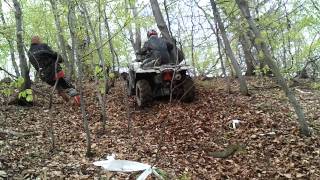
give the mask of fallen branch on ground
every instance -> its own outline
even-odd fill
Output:
[[[223,150],[221,151],[210,152],[207,154],[215,158],[228,158],[228,157],[233,155],[234,154],[238,151],[241,151],[246,147],[242,144],[234,144],[230,145]]]
[[[21,137],[30,136],[36,135],[39,134],[35,132],[23,133],[14,131],[6,129],[4,129],[0,128],[0,133],[2,133],[15,136]]]

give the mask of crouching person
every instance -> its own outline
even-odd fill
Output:
[[[41,80],[52,86],[54,86],[57,82],[56,89],[59,94],[67,103],[71,97],[74,101],[73,104],[79,106],[80,104],[80,97],[75,88],[69,81],[64,78],[64,72],[61,67],[59,63],[63,62],[63,57],[54,51],[46,44],[42,43],[42,42],[39,36],[33,36],[31,40],[31,44],[28,53],[29,60],[33,66],[38,72],[40,75]]]

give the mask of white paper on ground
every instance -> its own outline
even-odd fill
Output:
[[[232,128],[235,129],[238,127],[241,121],[237,119],[233,120],[232,121]]]
[[[144,180],[151,174],[155,174],[158,178],[163,179],[155,170],[155,168],[152,168],[150,165],[138,162],[126,160],[115,160],[115,156],[113,153],[112,155],[107,157],[107,160],[97,161],[93,163],[96,166],[100,166],[104,168],[106,170],[111,171],[124,172],[128,172],[145,171],[136,179],[139,180]]]

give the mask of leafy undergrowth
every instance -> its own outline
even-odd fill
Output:
[[[164,171],[168,179],[222,179],[229,178],[236,179],[261,178],[265,179],[284,178],[320,179],[320,140],[319,136],[320,120],[320,101],[319,92],[299,89],[295,91],[304,107],[307,118],[313,130],[313,136],[308,138],[300,136],[295,116],[284,95],[270,80],[250,80],[250,88],[251,96],[247,97],[238,93],[234,81],[232,85],[233,94],[228,94],[224,89],[224,80],[215,79],[208,82],[197,82],[197,100],[189,104],[174,102],[170,104],[165,100],[155,101],[151,107],[144,109],[136,108],[133,98],[125,99],[123,83],[119,81],[107,97],[107,104],[108,120],[106,132],[102,135],[99,108],[95,94],[95,89],[92,83],[85,83],[85,97],[92,138],[92,146],[94,154],[92,158],[85,158],[86,142],[80,110],[63,103],[61,98],[54,99],[53,117],[57,148],[55,152],[50,152],[50,142],[47,131],[50,114],[46,109],[48,105],[48,99],[38,96],[35,106],[31,108],[13,106],[3,107],[0,113],[0,125],[3,129],[7,129],[18,132],[34,132],[29,136],[18,136],[0,133],[0,167],[10,179],[27,178],[45,178],[90,179],[112,176],[116,179],[126,179],[130,174],[114,173],[108,173],[91,164],[96,160],[105,159],[107,155],[115,153],[117,159],[124,159],[133,160],[154,165]],[[227,147],[238,144],[242,146],[241,150],[225,159],[215,158],[208,154],[223,150]],[[233,120],[240,120],[240,124],[236,130],[230,124]],[[128,133],[128,106],[130,110],[130,133]]]

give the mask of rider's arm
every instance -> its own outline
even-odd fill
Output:
[[[144,43],[144,45],[139,52],[138,52],[135,54],[142,55],[146,55],[147,53],[147,52],[151,50],[149,42],[148,41]]]

